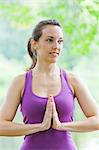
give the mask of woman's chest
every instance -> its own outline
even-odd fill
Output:
[[[66,121],[69,116],[70,120],[72,115],[74,104],[74,98],[64,78],[62,76],[58,78],[57,77],[47,78],[42,78],[44,77],[39,78],[35,77],[33,78],[31,84],[32,82],[32,92],[34,93],[29,92],[28,87],[25,94],[24,95],[22,107],[23,114],[27,114],[26,115],[28,119],[26,119],[34,122],[38,122],[42,121],[46,108],[47,101],[48,99],[46,98],[50,95],[52,95],[54,96],[55,106],[56,104],[56,109],[59,115],[60,120],[62,121]],[[33,118],[34,120],[31,119]],[[28,98],[27,96],[28,94]]]
[[[43,77],[37,77],[32,80],[32,89],[33,93],[34,93],[39,96],[47,97],[47,96],[51,95],[55,96],[56,95],[60,92],[61,88],[61,83],[62,85],[61,81],[61,77],[60,76],[56,77],[47,77],[41,76]]]

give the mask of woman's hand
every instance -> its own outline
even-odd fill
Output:
[[[53,119],[52,128],[58,130],[64,130],[62,128],[62,124],[59,120],[58,114],[56,108],[54,100],[54,99],[51,95],[52,105],[52,112],[53,116],[52,114]]]
[[[46,107],[46,109],[44,117],[42,124],[42,126],[44,130],[48,130],[51,126],[52,114],[52,104],[51,97],[48,97],[48,101]]]

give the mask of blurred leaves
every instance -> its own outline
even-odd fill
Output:
[[[63,55],[66,55],[62,57],[63,61],[65,60],[65,66],[69,67],[75,65],[76,62],[82,57],[90,54],[93,49],[92,48],[93,43],[94,45],[99,44],[97,41],[97,44],[95,39],[98,35],[99,11],[99,4],[97,1],[93,0],[92,1],[86,0],[70,0],[72,1],[66,0],[61,0],[63,1],[57,0],[45,0],[47,1],[42,0],[42,2],[30,1],[24,1],[20,2],[16,1],[7,3],[3,1],[0,5],[0,18],[4,18],[10,22],[11,26],[14,26],[15,29],[20,28],[20,29],[29,30],[34,24],[40,20],[45,19],[49,19],[49,18],[58,20],[62,25],[63,26],[64,34],[64,50]],[[75,60],[75,62],[71,63],[73,62],[70,60]]]
[[[11,23],[15,24],[17,26],[25,28],[23,27],[27,28],[31,23],[33,23],[34,18],[36,14],[37,9],[36,11],[35,7],[32,9],[30,9],[30,7],[25,5],[25,6],[19,3],[14,3],[16,2],[7,4],[6,3],[0,4],[0,10],[1,14],[0,12],[0,17],[5,18],[11,21]]]

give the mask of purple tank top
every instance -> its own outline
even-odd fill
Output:
[[[77,150],[77,148],[72,138],[72,135],[70,131],[59,131],[51,128],[47,130],[39,132],[33,134],[27,135],[24,137],[24,141],[22,145],[20,150]],[[43,120],[44,115],[48,98],[49,97],[40,97],[33,93],[32,88],[32,78],[33,78],[32,74],[32,70],[26,72],[25,80],[25,84],[23,93],[22,98],[20,109],[22,113],[23,117],[23,122],[26,124],[30,124],[41,123]],[[59,116],[59,120],[62,122],[71,122],[73,121],[74,103],[74,96],[67,78],[66,72],[62,69],[60,69],[61,86],[61,90],[60,91],[54,98],[57,110]]]

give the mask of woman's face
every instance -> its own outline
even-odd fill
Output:
[[[63,46],[63,34],[62,30],[59,26],[53,25],[46,25],[44,29],[42,31],[42,35],[37,43],[37,57],[39,58],[36,58],[50,63],[55,63],[57,60],[59,56],[61,50]]]

